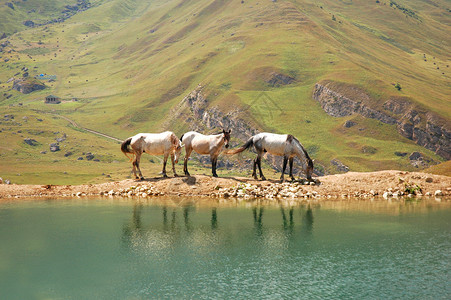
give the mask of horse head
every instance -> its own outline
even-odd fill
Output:
[[[178,163],[178,159],[180,156],[182,149],[184,146],[180,140],[178,140],[178,142],[174,149],[174,159],[176,164]]]
[[[225,148],[228,148],[229,146],[230,137],[231,131],[230,129],[227,131],[223,129],[224,140],[225,144]]]

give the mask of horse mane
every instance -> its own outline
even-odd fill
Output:
[[[179,141],[175,134],[173,133],[172,132],[170,138],[171,144],[175,147],[177,147],[179,145]]]
[[[291,139],[291,141],[295,141],[299,147],[300,147],[303,152],[305,157],[306,157],[309,166],[313,167],[313,163],[307,152],[303,146],[297,138],[291,135],[289,135],[287,139],[287,140]]]

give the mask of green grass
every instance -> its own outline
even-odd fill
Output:
[[[139,132],[154,132],[170,129],[180,135],[190,127],[183,119],[169,121],[171,109],[200,83],[205,87],[210,107],[218,106],[226,113],[237,108],[248,109],[240,116],[259,130],[295,134],[308,149],[315,149],[314,158],[330,172],[335,172],[329,161],[336,158],[357,171],[367,171],[391,168],[412,170],[408,159],[395,156],[394,151],[421,151],[435,160],[441,160],[432,153],[397,134],[395,127],[354,116],[347,118],[329,117],[311,97],[314,83],[324,80],[339,82],[345,87],[357,86],[371,97],[371,105],[378,107],[391,96],[405,96],[449,121],[451,89],[449,85],[451,71],[449,51],[451,44],[444,21],[449,20],[446,1],[436,1],[436,6],[416,0],[401,5],[415,12],[419,19],[407,16],[399,9],[362,0],[346,4],[338,1],[323,1],[320,8],[317,2],[305,0],[281,1],[215,1],[211,0],[185,1],[104,0],[91,2],[94,7],[74,16],[63,23],[28,29],[20,22],[27,16],[29,1],[21,3],[14,14],[0,4],[0,16],[9,22],[1,22],[0,31],[18,32],[8,38],[16,52],[0,53],[0,108],[3,115],[11,111],[20,116],[35,114],[36,110],[52,112],[72,119],[81,125],[123,139]],[[67,140],[67,146],[80,153],[89,151],[92,145],[102,145],[98,155],[105,153],[105,161],[118,160],[125,168],[109,162],[96,163],[63,158],[60,153],[41,156],[24,147],[14,130],[1,131],[12,150],[2,150],[2,172],[17,181],[50,183],[52,177],[65,183],[103,181],[102,172],[119,179],[129,167],[116,144],[69,127],[64,119],[52,119],[45,113],[46,123],[35,124],[35,130],[70,132],[77,140]],[[41,73],[58,75],[56,82],[46,82],[48,89],[24,95],[10,89],[13,84],[5,82],[27,66],[31,77]],[[40,18],[50,18],[71,1],[54,0],[36,4],[42,6]],[[266,81],[273,71],[295,78],[294,82],[286,86],[271,87]],[[42,99],[50,93],[67,100],[77,98],[78,102],[66,102],[51,106],[44,104]],[[342,126],[345,121],[356,117],[359,125],[345,131]],[[263,92],[275,102],[265,103],[257,99]],[[362,153],[363,146],[378,149],[374,154]],[[31,175],[35,165],[41,166],[40,176]],[[397,91],[391,83],[401,83],[402,91]],[[65,169],[69,170],[65,176],[53,175]],[[13,169],[23,169],[19,177]],[[159,164],[150,168],[160,169]]]

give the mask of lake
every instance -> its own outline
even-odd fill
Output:
[[[323,299],[327,298],[340,299],[451,299],[451,201],[432,200],[389,202],[382,200],[319,202],[292,206],[237,202],[217,203],[213,200],[171,199],[141,201],[102,199],[46,200],[0,202],[0,299],[7,299],[202,299]]]

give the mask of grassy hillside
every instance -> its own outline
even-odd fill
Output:
[[[335,118],[328,116],[312,98],[313,84],[322,80],[331,80],[358,86],[369,92],[375,108],[392,96],[407,96],[448,120],[451,114],[450,55],[450,7],[447,1],[424,2],[420,1],[311,1],[226,1],[216,0],[176,1],[113,0],[91,1],[91,8],[76,14],[63,22],[25,29],[21,20],[50,18],[64,7],[76,2],[54,0],[55,4],[36,12],[33,18],[25,14],[30,1],[17,4],[15,9],[0,5],[2,31],[17,32],[6,39],[9,43],[0,54],[0,108],[4,114],[12,113],[16,119],[31,115],[41,116],[41,111],[51,112],[56,119],[33,124],[35,130],[64,132],[78,140],[67,139],[66,146],[79,152],[89,152],[93,145],[104,145],[97,153],[106,157],[99,163],[53,158],[49,160],[38,154],[43,150],[23,144],[17,135],[20,126],[2,122],[2,133],[9,146],[1,148],[2,177],[12,177],[17,182],[33,181],[44,183],[75,183],[102,180],[102,172],[118,179],[130,170],[116,143],[68,127],[68,122],[54,115],[66,116],[81,125],[122,139],[139,132],[154,132],[169,129],[180,135],[189,128],[189,121],[183,118],[169,122],[171,109],[199,84],[203,86],[210,107],[218,107],[225,113],[236,110],[241,111],[238,115],[256,129],[297,135],[319,164],[328,172],[336,172],[330,161],[337,158],[355,171],[390,169],[414,169],[407,157],[398,157],[393,153],[419,151],[437,162],[442,160],[433,153],[400,136],[395,127],[359,117]],[[24,66],[30,75],[56,75],[56,81],[45,81],[47,89],[24,95],[12,89],[10,78],[22,76]],[[42,98],[50,93],[64,99],[60,105],[45,105]],[[78,169],[81,175],[54,176],[52,171]],[[343,130],[345,120],[354,120],[358,125],[349,130]],[[274,80],[275,73],[290,79],[286,82]],[[401,83],[402,91],[395,90],[393,83]],[[155,160],[154,170],[160,170],[159,162]],[[27,169],[17,176],[16,168]],[[39,177],[35,165],[43,165],[39,172]]]

